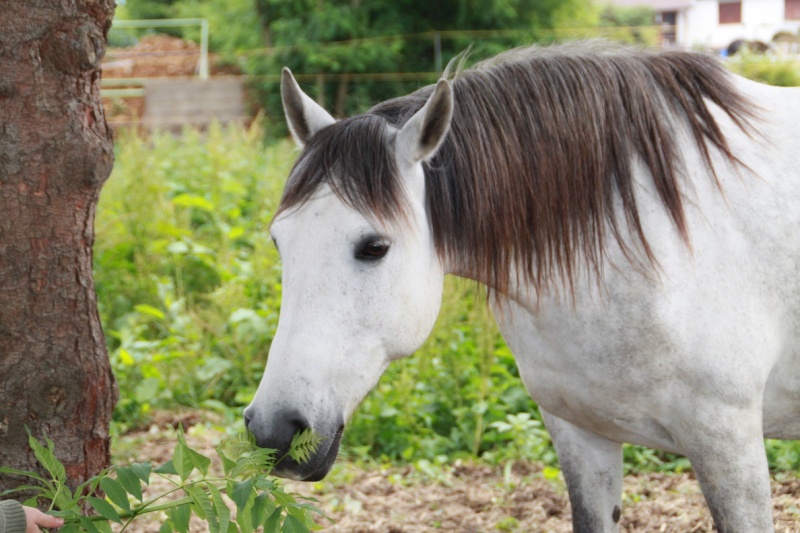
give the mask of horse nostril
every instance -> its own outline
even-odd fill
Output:
[[[288,420],[289,426],[294,428],[294,431],[292,432],[292,436],[297,433],[304,431],[310,427],[311,425],[306,418],[301,415],[296,415]]]
[[[244,409],[243,414],[245,428],[249,429],[250,423],[252,419],[252,407],[248,407]]]

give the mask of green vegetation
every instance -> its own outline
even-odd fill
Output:
[[[791,87],[800,86],[800,62],[795,59],[785,58],[768,55],[762,55],[751,53],[746,50],[742,50],[726,62],[727,66],[734,72],[747,78],[774,86]]]
[[[654,46],[659,44],[661,28],[655,25],[656,13],[652,7],[646,6],[614,6],[609,4],[601,9],[599,26],[605,29],[604,38],[618,41],[634,43],[642,45]]]
[[[187,446],[183,432],[179,430],[172,458],[156,468],[149,462],[107,468],[72,491],[68,487],[65,467],[55,456],[53,443],[48,438],[44,447],[35,437],[29,436],[29,445],[48,476],[2,467],[0,473],[22,476],[34,483],[3,492],[0,497],[20,491],[34,492],[25,504],[33,507],[46,506],[50,514],[65,518],[61,533],[111,533],[111,522],[120,524],[123,532],[137,518],[153,512],[166,514],[158,533],[188,533],[190,518],[194,515],[206,522],[210,533],[252,533],[262,527],[265,532],[283,532],[306,533],[317,528],[314,515],[325,516],[312,503],[300,502],[267,475],[283,458],[275,458],[275,451],[256,447],[251,435],[243,433],[229,439],[216,448],[216,452],[223,474],[217,474],[211,470],[212,460]],[[295,437],[286,455],[299,462],[307,461],[321,441],[308,429]],[[148,485],[156,475],[168,481],[170,489],[155,496],[145,496],[142,484]],[[223,493],[237,505],[234,516],[223,499]],[[96,514],[85,517],[83,510],[91,507]],[[100,489],[106,498],[93,496]]]
[[[251,93],[269,116],[277,119],[280,108],[277,73],[285,65],[301,76],[299,81],[308,85],[311,96],[327,105],[335,116],[342,116],[393,96],[410,92],[419,87],[420,82],[433,82],[450,59],[471,46],[475,57],[486,57],[515,46],[577,36],[567,28],[594,28],[597,23],[597,11],[589,0],[511,0],[500,2],[486,0],[429,2],[413,0],[128,0],[117,12],[117,18],[205,17],[209,20],[211,49],[250,77]],[[174,30],[187,38],[198,40],[197,29]],[[124,42],[124,35],[115,35],[115,42]]]
[[[213,128],[204,136],[189,130],[181,137],[160,134],[147,139],[125,135],[117,145],[117,165],[104,189],[98,210],[95,273],[99,308],[108,339],[113,366],[122,392],[116,419],[124,426],[139,424],[153,406],[188,405],[226,412],[227,407],[248,404],[263,371],[266,354],[276,326],[280,299],[280,275],[276,252],[266,230],[295,150],[287,144],[264,150],[258,126],[248,131]]]
[[[262,127],[258,123],[249,130],[213,128],[205,135],[189,130],[182,135],[122,136],[118,143],[115,171],[103,191],[98,211],[95,262],[99,306],[121,395],[114,418],[117,432],[147,424],[152,410],[185,406],[219,412],[229,424],[241,423],[241,412],[256,391],[277,324],[281,292],[279,256],[269,238],[268,226],[296,151],[288,141],[264,145]],[[357,411],[345,434],[344,453],[354,459],[440,464],[461,457],[477,457],[500,463],[525,458],[556,466],[558,461],[532,402],[519,379],[515,361],[496,330],[481,289],[473,283],[448,278],[439,322],[427,343],[414,356],[394,363]],[[689,466],[685,459],[643,448],[625,446],[626,467],[632,470],[683,470]],[[800,443],[769,441],[767,450],[772,469],[800,470]]]

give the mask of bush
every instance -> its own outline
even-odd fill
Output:
[[[248,131],[213,127],[205,137],[192,130],[177,138],[164,133],[147,139],[127,134],[117,144],[117,165],[101,197],[98,210],[95,255],[95,274],[101,318],[106,330],[112,362],[122,391],[116,418],[124,427],[142,422],[151,408],[179,404],[224,410],[226,406],[239,407],[248,403],[258,384],[277,321],[280,298],[280,279],[276,252],[266,230],[294,151],[289,145],[279,145],[265,151],[259,126]]]
[[[800,62],[793,60],[788,60],[779,57],[758,55],[742,50],[727,62],[728,67],[734,72],[749,79],[775,86],[789,87],[800,86]]]

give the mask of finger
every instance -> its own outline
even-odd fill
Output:
[[[61,518],[48,515],[40,513],[41,516],[36,519],[36,525],[48,528],[53,528],[62,526],[65,521]]]
[[[26,507],[25,509],[28,525],[40,526],[49,528],[60,527],[63,523],[63,519],[61,518],[48,515],[34,508]]]

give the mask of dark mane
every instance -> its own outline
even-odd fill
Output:
[[[450,133],[435,157],[425,167],[428,203],[435,244],[441,257],[502,293],[508,289],[513,271],[540,290],[557,281],[572,287],[581,261],[597,274],[602,264],[609,231],[631,260],[642,254],[648,263],[656,263],[641,226],[634,190],[633,166],[637,156],[649,170],[661,200],[682,237],[689,243],[680,184],[683,167],[675,124],[685,123],[712,174],[711,146],[738,164],[709,108],[708,100],[723,109],[742,129],[748,130],[754,107],[736,90],[728,73],[712,57],[679,51],[643,51],[622,47],[583,44],[516,50],[460,74],[452,81],[455,107]],[[386,221],[400,218],[405,204],[385,123],[400,127],[426,102],[433,86],[375,106],[365,115],[344,120],[316,134],[299,158],[284,194],[280,211],[305,201],[322,182],[328,182],[342,199],[363,213]],[[624,226],[614,208],[619,197],[625,222],[636,242],[624,242]]]

